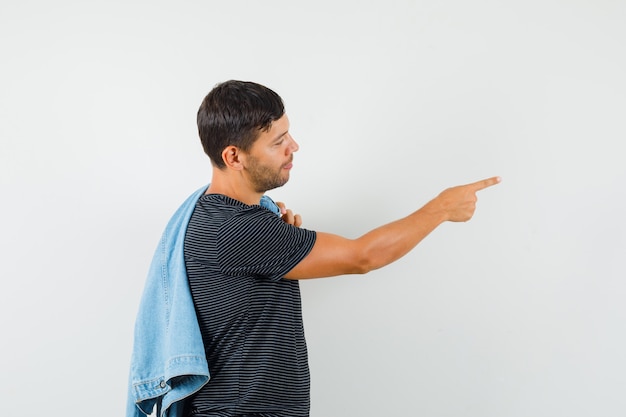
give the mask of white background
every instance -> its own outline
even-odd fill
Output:
[[[218,82],[233,78],[257,81],[276,90],[284,98],[294,134],[300,145],[289,185],[270,194],[303,215],[305,227],[354,237],[413,211],[447,187],[500,174],[504,182],[480,193],[479,207],[471,223],[444,224],[404,259],[372,274],[311,281],[301,284],[312,371],[312,417],[382,416],[529,417],[626,416],[626,224],[624,141],[626,134],[626,3],[616,0],[444,1],[77,1],[3,1],[0,6],[0,274],[2,281],[0,312],[0,404],[3,416],[123,416],[134,319],[151,256],[166,222],[185,197],[210,180],[210,167],[196,135],[195,114],[204,95]]]

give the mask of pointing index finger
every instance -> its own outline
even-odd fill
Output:
[[[479,181],[475,182],[476,183],[468,184],[476,191],[478,191],[497,184],[501,182],[501,177],[497,176],[493,177]]]

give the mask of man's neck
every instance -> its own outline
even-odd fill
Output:
[[[213,168],[213,176],[209,187],[206,192],[206,194],[222,194],[248,205],[259,205],[262,194],[251,189],[242,176],[232,172],[228,173],[222,171],[216,168]]]

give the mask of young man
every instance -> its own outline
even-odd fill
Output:
[[[206,192],[198,201],[188,224],[184,243],[185,265],[211,375],[209,382],[186,401],[184,416],[209,417],[262,416],[267,417],[304,417],[309,415],[309,373],[301,310],[299,279],[366,273],[395,261],[407,253],[444,221],[468,221],[474,213],[477,191],[500,182],[497,177],[471,184],[448,189],[418,210],[406,217],[373,230],[354,240],[301,228],[301,219],[281,205],[281,218],[259,204],[264,193],[288,182],[294,154],[300,148],[289,132],[289,123],[281,98],[273,91],[254,82],[229,81],[218,85],[205,97],[198,112],[198,128],[202,144],[212,163],[212,181]]]

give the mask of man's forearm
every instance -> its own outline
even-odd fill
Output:
[[[405,217],[377,228],[369,232],[357,239],[358,244],[362,247],[363,258],[365,263],[364,268],[366,272],[380,268],[393,262],[405,255],[414,248],[427,236],[441,224],[447,220],[447,215],[436,200],[432,200],[420,209]]]

